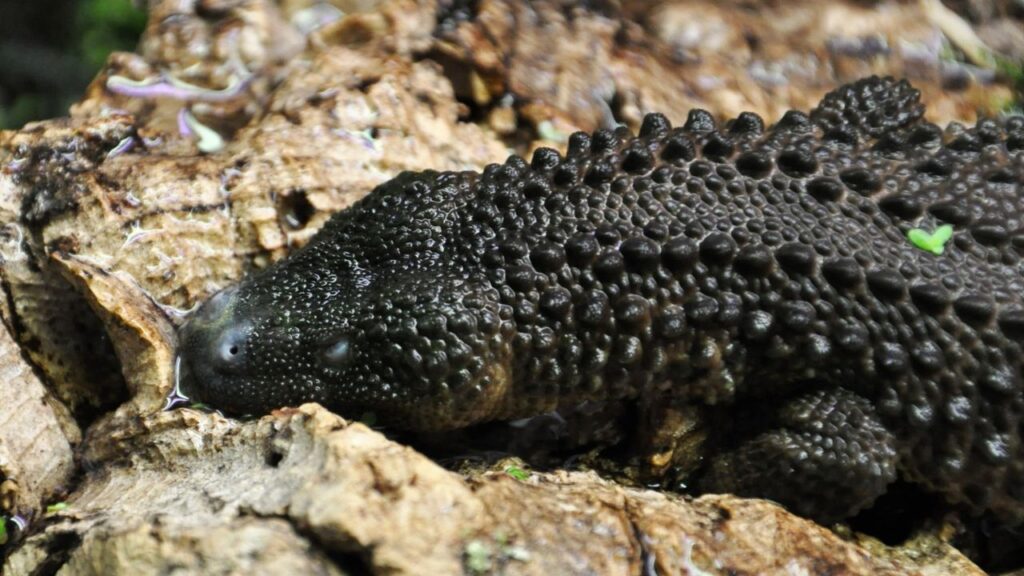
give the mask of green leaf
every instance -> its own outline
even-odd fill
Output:
[[[58,502],[47,506],[46,511],[47,514],[53,514],[64,510],[68,508],[68,504],[65,502]]]
[[[911,243],[916,247],[922,250],[938,255],[943,253],[945,244],[952,238],[953,232],[953,226],[946,224],[941,226],[931,233],[919,228],[915,228],[908,231],[907,236]]]
[[[504,471],[507,475],[519,481],[524,481],[528,479],[530,475],[528,472],[517,466],[507,466]]]
[[[8,539],[7,526],[8,520],[6,516],[0,516],[0,545],[6,544]]]

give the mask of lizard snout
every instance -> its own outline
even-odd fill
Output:
[[[181,329],[179,341],[179,353],[182,372],[182,380],[179,386],[179,394],[199,402],[210,389],[219,389],[226,379],[243,373],[247,364],[247,342],[252,329],[252,322],[236,317],[237,288],[233,287],[221,291],[200,307]]]

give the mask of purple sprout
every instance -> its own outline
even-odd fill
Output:
[[[8,163],[6,167],[6,170],[11,173],[17,173],[24,169],[28,165],[29,161],[29,157],[23,157],[21,158],[17,158]]]
[[[187,137],[195,136],[197,140],[196,144],[199,150],[205,153],[212,153],[217,152],[223,149],[225,145],[223,137],[217,132],[211,128],[203,124],[186,108],[182,108],[177,115],[179,133]]]
[[[205,88],[179,80],[166,73],[162,73],[156,77],[139,81],[118,75],[109,76],[106,82],[106,88],[116,94],[131,97],[150,99],[155,98],[168,98],[185,101],[222,102],[231,100],[240,95],[253,78],[251,74],[242,78],[234,77],[228,86],[219,90]]]
[[[132,136],[128,136],[120,141],[116,146],[107,153],[107,158],[112,158],[130,151],[135,146],[135,138]]]
[[[344,129],[338,129],[335,132],[344,139],[358,143],[366,150],[372,152],[377,152],[376,142],[372,135],[371,129],[366,129],[359,131],[355,131]]]
[[[177,125],[179,134],[185,137],[192,137],[192,131],[188,122],[188,110],[183,107],[178,111],[177,118]]]

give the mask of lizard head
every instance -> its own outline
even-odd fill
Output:
[[[464,174],[404,174],[384,185],[354,207],[334,217],[307,246],[274,265],[213,296],[180,329],[179,394],[233,414],[255,414],[314,400],[351,418],[372,412],[381,423],[407,429],[458,427],[491,417],[500,407],[508,380],[502,357],[508,353],[494,292],[473,264],[474,257],[447,240],[468,186]]]

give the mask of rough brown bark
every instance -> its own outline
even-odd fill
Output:
[[[20,351],[6,327],[0,326],[0,403],[0,428],[3,432],[0,442],[0,506],[9,513],[28,514],[41,508],[43,504],[54,496],[69,488],[74,472],[71,444],[79,441],[80,432],[62,404],[54,401]]]
[[[146,417],[122,426],[117,437],[93,438],[86,458],[98,469],[76,493],[68,508],[52,516],[7,560],[10,573],[27,574],[55,558],[47,553],[55,542],[72,540],[62,565],[73,574],[157,572],[180,563],[193,570],[220,565],[237,571],[246,565],[237,548],[257,548],[268,539],[286,555],[282,562],[304,562],[310,567],[390,574],[445,574],[484,572],[516,574],[642,574],[646,563],[662,574],[717,572],[747,573],[954,574],[983,574],[951,549],[930,541],[916,543],[923,559],[881,548],[874,554],[768,502],[709,495],[693,501],[648,491],[623,488],[589,473],[534,474],[520,482],[497,469],[467,480],[362,425],[350,424],[314,405],[309,405],[243,424],[188,409]],[[259,566],[270,573],[273,563]]]

